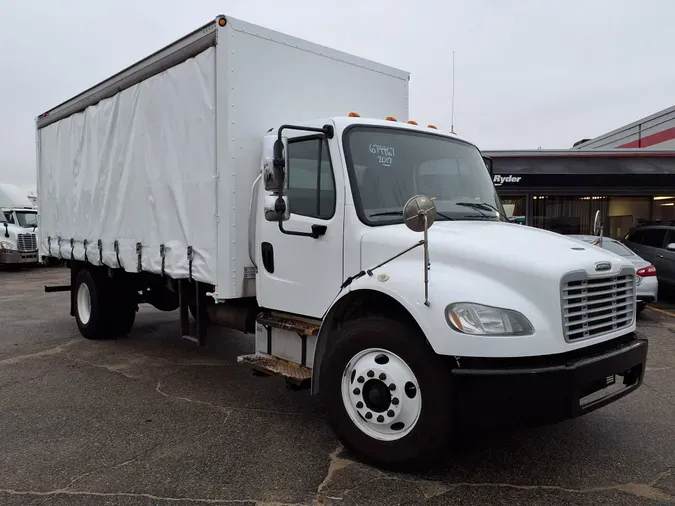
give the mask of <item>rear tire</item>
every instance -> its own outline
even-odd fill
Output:
[[[94,340],[109,338],[111,334],[110,321],[110,308],[106,300],[103,278],[99,273],[83,268],[77,274],[74,288],[75,292],[75,317],[79,330],[83,337]]]
[[[449,443],[452,420],[450,371],[444,360],[433,352],[417,331],[399,322],[380,317],[364,317],[345,323],[333,337],[335,343],[324,358],[321,382],[329,422],[339,439],[348,450],[362,459],[390,469],[407,469],[432,464],[442,455]]]
[[[77,273],[75,284],[75,317],[80,332],[85,338],[93,340],[106,339],[122,336],[128,334],[133,326],[137,307],[137,299],[134,291],[119,281],[109,278],[101,271],[84,268]]]

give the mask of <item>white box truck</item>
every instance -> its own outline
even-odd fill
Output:
[[[208,325],[222,325],[255,335],[255,352],[239,359],[261,372],[279,375],[325,398],[327,417],[340,439],[354,453],[384,466],[412,466],[442,456],[455,419],[467,414],[489,418],[519,413],[531,420],[554,421],[582,415],[636,390],[643,380],[648,342],[636,335],[635,267],[620,257],[551,232],[508,223],[490,176],[490,163],[474,145],[452,134],[408,120],[408,73],[220,15],[213,22],[37,118],[38,192],[41,198],[40,255],[65,259],[71,268],[70,285],[46,288],[71,292],[71,314],[85,339],[113,338],[130,332],[140,302],[180,314],[182,336],[203,345]]]

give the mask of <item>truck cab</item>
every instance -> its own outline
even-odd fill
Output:
[[[0,264],[38,264],[37,220],[39,214],[30,201],[16,186],[7,184],[0,184],[0,233]]]
[[[259,304],[278,318],[286,318],[286,329],[267,316],[256,327],[256,355],[243,359],[255,364],[262,357],[273,357],[311,368],[312,392],[326,394],[329,419],[343,443],[357,453],[391,464],[429,456],[457,415],[479,415],[483,419],[503,419],[515,414],[520,421],[557,421],[587,413],[634,391],[641,384],[648,344],[636,335],[636,275],[634,266],[624,258],[552,232],[512,223],[504,213],[486,162],[476,146],[453,135],[406,121],[362,119],[355,115],[277,129],[266,135],[261,173],[251,206],[259,210],[255,225],[256,296]],[[291,322],[315,323],[319,330],[298,344],[302,326]],[[437,434],[421,449],[420,433]]]

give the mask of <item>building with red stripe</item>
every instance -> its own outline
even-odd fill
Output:
[[[675,106],[595,138],[578,141],[570,150],[484,151],[493,161],[493,180],[507,212],[518,222],[564,234],[591,234],[594,215],[599,210],[604,218],[604,235],[620,238],[641,221],[675,222]]]
[[[613,148],[630,149],[645,149],[668,150],[675,149],[675,106],[674,106],[634,122],[590,140],[583,140],[575,143],[574,149],[600,149],[604,150]]]

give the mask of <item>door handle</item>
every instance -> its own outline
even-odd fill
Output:
[[[660,254],[655,255],[659,258],[664,258],[664,256]]]

